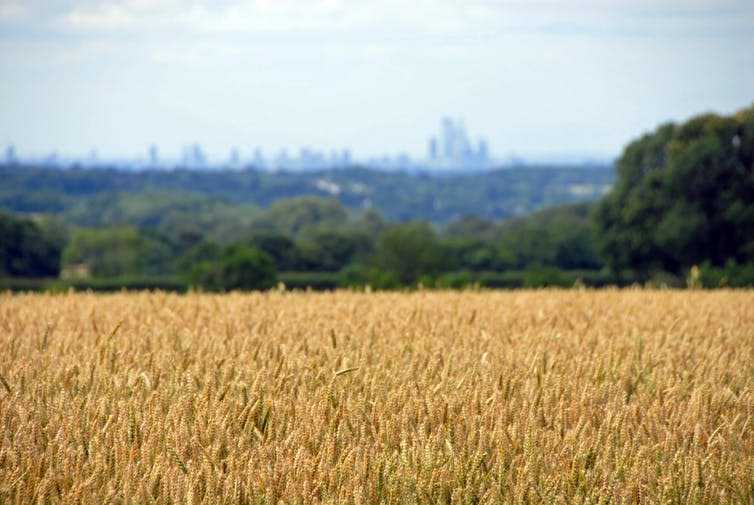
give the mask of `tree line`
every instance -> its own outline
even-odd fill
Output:
[[[5,214],[0,215],[0,222],[22,224],[32,238],[52,229],[66,238],[57,240],[44,269],[6,270],[9,275],[29,276],[62,275],[68,278],[153,278],[177,277],[188,286],[200,286],[206,289],[265,288],[276,285],[280,272],[326,273],[340,285],[391,288],[440,282],[449,286],[470,283],[481,273],[551,268],[566,270],[597,270],[602,266],[594,248],[590,218],[592,206],[588,204],[572,204],[544,210],[521,219],[493,221],[470,215],[441,228],[426,221],[388,222],[374,209],[350,214],[339,201],[314,197],[303,197],[277,202],[251,222],[241,238],[228,241],[216,241],[192,227],[177,227],[170,231],[130,226],[100,228],[82,227],[67,230],[63,222],[54,227],[48,218],[28,219]],[[29,247],[27,255],[34,256],[44,241],[24,240]]]
[[[495,219],[471,214],[440,224],[427,221],[386,219],[375,207],[356,211],[337,199],[311,195],[277,200],[264,209],[208,196],[161,191],[105,194],[65,213],[32,215],[0,213],[0,275],[7,277],[66,277],[72,279],[173,279],[177,284],[211,290],[266,289],[285,281],[335,286],[369,286],[388,289],[405,286],[526,285],[570,284],[576,279],[593,284],[644,282],[741,286],[754,284],[754,105],[727,117],[707,113],[680,124],[666,124],[630,143],[615,164],[616,181],[611,191],[598,202],[570,203],[544,209],[520,218]]]
[[[19,166],[0,163],[0,208],[26,213],[55,213],[78,225],[110,226],[130,218],[130,224],[151,226],[165,214],[179,212],[194,215],[215,214],[227,221],[239,219],[238,210],[249,216],[281,200],[311,195],[337,199],[352,212],[370,206],[379,210],[387,221],[423,220],[445,224],[459,216],[476,215],[494,220],[529,213],[540,208],[601,197],[615,178],[611,166],[538,166],[516,167],[473,173],[428,174],[424,173],[388,172],[357,167],[309,172],[267,172],[253,169],[200,171],[186,169],[130,171],[103,167],[99,169],[55,169],[31,165]]]

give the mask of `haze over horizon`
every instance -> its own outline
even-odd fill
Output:
[[[471,137],[488,139],[493,156],[616,156],[628,141],[668,120],[681,121],[702,112],[730,113],[754,101],[754,3],[744,0],[525,2],[521,1],[449,0],[402,2],[395,0],[250,1],[98,0],[53,2],[0,0],[0,146],[14,144],[20,155],[85,154],[95,148],[101,157],[143,155],[149,145],[158,144],[162,156],[178,156],[184,146],[198,141],[212,157],[225,157],[236,146],[246,158],[259,146],[269,155],[282,148],[351,149],[357,158],[404,151],[416,157],[426,156],[427,138],[437,132],[441,116],[463,117]]]

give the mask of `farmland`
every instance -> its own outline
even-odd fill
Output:
[[[464,292],[320,293],[286,292],[175,295],[162,293],[0,295],[0,503],[323,503],[356,504],[399,503],[753,503],[754,495],[754,297],[753,291],[587,290],[542,290],[506,292]]]

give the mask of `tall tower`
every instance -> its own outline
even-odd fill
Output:
[[[429,160],[433,162],[437,161],[438,157],[438,142],[436,136],[431,136],[428,142],[428,156]]]
[[[153,144],[148,148],[148,157],[150,166],[154,168],[159,165],[159,157],[157,145]]]
[[[234,167],[237,167],[240,163],[240,153],[238,148],[234,146],[231,150],[229,158],[229,164]]]
[[[253,160],[253,164],[255,168],[259,170],[267,168],[267,164],[262,150],[259,146],[254,149]]]
[[[5,161],[8,165],[12,165],[16,163],[17,162],[15,146],[11,144],[6,148],[5,157]]]
[[[452,119],[446,116],[442,121],[442,154],[444,159],[451,159],[454,157],[456,137],[456,130]]]
[[[486,167],[489,161],[489,149],[487,141],[483,139],[479,139],[477,154],[478,162],[481,166]]]

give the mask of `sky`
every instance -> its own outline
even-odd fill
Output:
[[[197,141],[212,158],[226,158],[234,147],[247,158],[257,146],[270,155],[284,147],[295,153],[302,145],[327,151],[349,147],[356,158],[402,152],[425,157],[428,137],[438,132],[442,116],[462,118],[472,139],[486,138],[494,156],[614,158],[630,140],[666,121],[681,121],[702,112],[730,113],[754,103],[754,0],[572,0],[568,1],[520,0],[115,0],[0,0],[0,146],[15,145],[18,155],[84,155],[95,149],[100,157],[146,156],[147,147],[156,144],[162,157],[178,157],[184,146]]]

